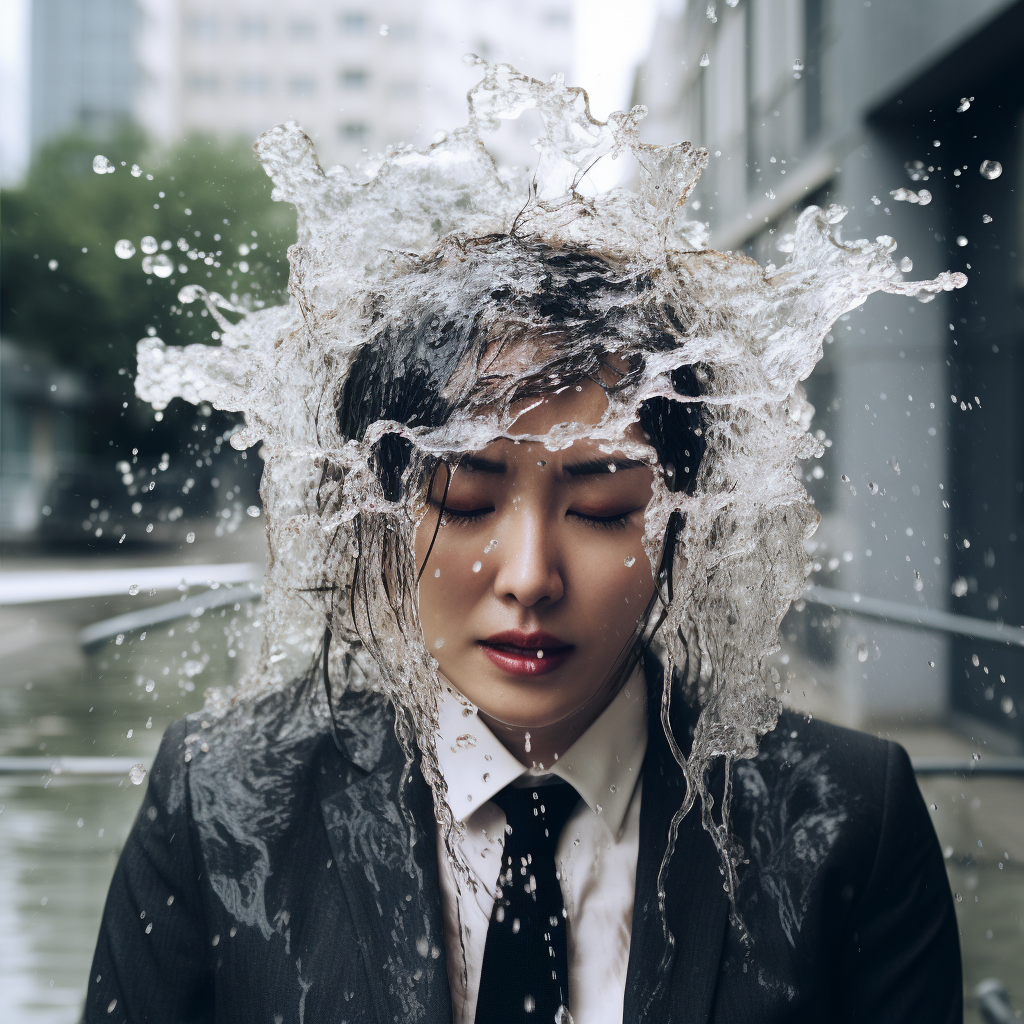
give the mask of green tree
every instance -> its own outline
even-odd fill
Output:
[[[271,184],[248,146],[192,137],[163,152],[155,151],[137,130],[127,128],[103,143],[76,134],[52,143],[38,154],[23,185],[2,192],[2,328],[5,338],[50,355],[59,364],[88,373],[102,390],[121,393],[125,374],[116,379],[119,368],[133,372],[135,342],[152,328],[169,342],[209,341],[214,324],[195,307],[180,308],[175,298],[182,285],[194,282],[253,306],[279,302],[288,276],[284,250],[294,235],[294,214],[290,207],[270,201]],[[142,239],[149,236],[160,246],[158,253],[173,263],[168,277],[145,272]],[[114,243],[126,238],[137,250],[129,259],[118,258]],[[113,167],[113,173],[94,173],[93,160],[101,153]]]

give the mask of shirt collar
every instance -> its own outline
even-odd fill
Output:
[[[527,769],[509,752],[479,716],[476,707],[451,684],[443,681],[438,706],[439,727],[436,742],[439,766],[448,786],[448,802],[457,820],[464,821],[502,789],[522,777],[541,778],[554,775],[572,784],[591,809],[603,820],[613,835],[618,835],[640,774],[647,746],[646,684],[639,665],[610,704],[560,759],[547,769]]]

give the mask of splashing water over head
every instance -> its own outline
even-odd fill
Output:
[[[139,341],[138,394],[160,410],[175,396],[245,414],[245,427],[231,439],[237,449],[263,442],[263,489],[270,553],[262,660],[236,692],[211,693],[207,719],[292,691],[328,630],[330,676],[337,688],[380,688],[396,706],[396,730],[411,765],[417,746],[450,854],[458,861],[455,825],[434,752],[439,676],[420,629],[413,538],[425,495],[439,469],[513,431],[515,403],[590,379],[606,389],[608,409],[597,425],[560,424],[535,440],[557,452],[583,437],[659,467],[646,515],[644,546],[658,589],[655,613],[639,623],[633,658],[652,633],[665,667],[662,720],[688,785],[675,827],[698,798],[733,883],[727,823],[714,825],[703,780],[713,759],[750,758],[779,711],[765,658],[777,648],[778,626],[809,572],[804,545],[819,517],[793,468],[820,448],[808,430],[813,412],[800,385],[821,356],[822,339],[834,321],[878,290],[912,296],[960,287],[964,276],[947,273],[927,282],[906,282],[892,259],[893,239],[841,241],[838,226],[846,211],[810,207],[799,216],[786,265],[769,273],[747,258],[709,250],[704,225],[685,219],[685,203],[708,158],[690,143],[656,146],[638,141],[642,107],[595,122],[583,91],[477,60],[484,78],[469,95],[469,122],[426,150],[396,148],[355,175],[344,168],[321,170],[308,137],[292,123],[265,132],[255,150],[275,185],[274,198],[297,207],[298,239],[290,249],[289,304],[251,313],[193,285],[181,290],[182,302],[203,299],[223,333],[220,345],[171,348],[155,337]],[[488,132],[532,109],[543,122],[533,173],[497,167],[484,147]],[[637,161],[636,187],[583,195],[584,174],[599,159],[631,156]],[[685,757],[667,726],[674,692],[701,709],[692,749]],[[622,442],[630,425],[638,421],[649,443]],[[308,722],[323,729],[328,710],[322,700]]]

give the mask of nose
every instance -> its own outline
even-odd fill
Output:
[[[529,608],[546,601],[554,603],[564,595],[564,583],[555,539],[542,511],[538,509],[522,509],[511,517],[506,534],[498,546],[499,565],[493,582],[497,596],[503,600],[511,598],[524,607]]]

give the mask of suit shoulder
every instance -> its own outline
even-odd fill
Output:
[[[759,747],[758,759],[793,763],[794,756],[801,760],[810,758],[827,765],[832,772],[857,778],[866,774],[884,776],[894,757],[906,758],[906,754],[897,744],[862,731],[807,717],[797,712],[785,711],[780,714],[776,727],[764,736]]]

